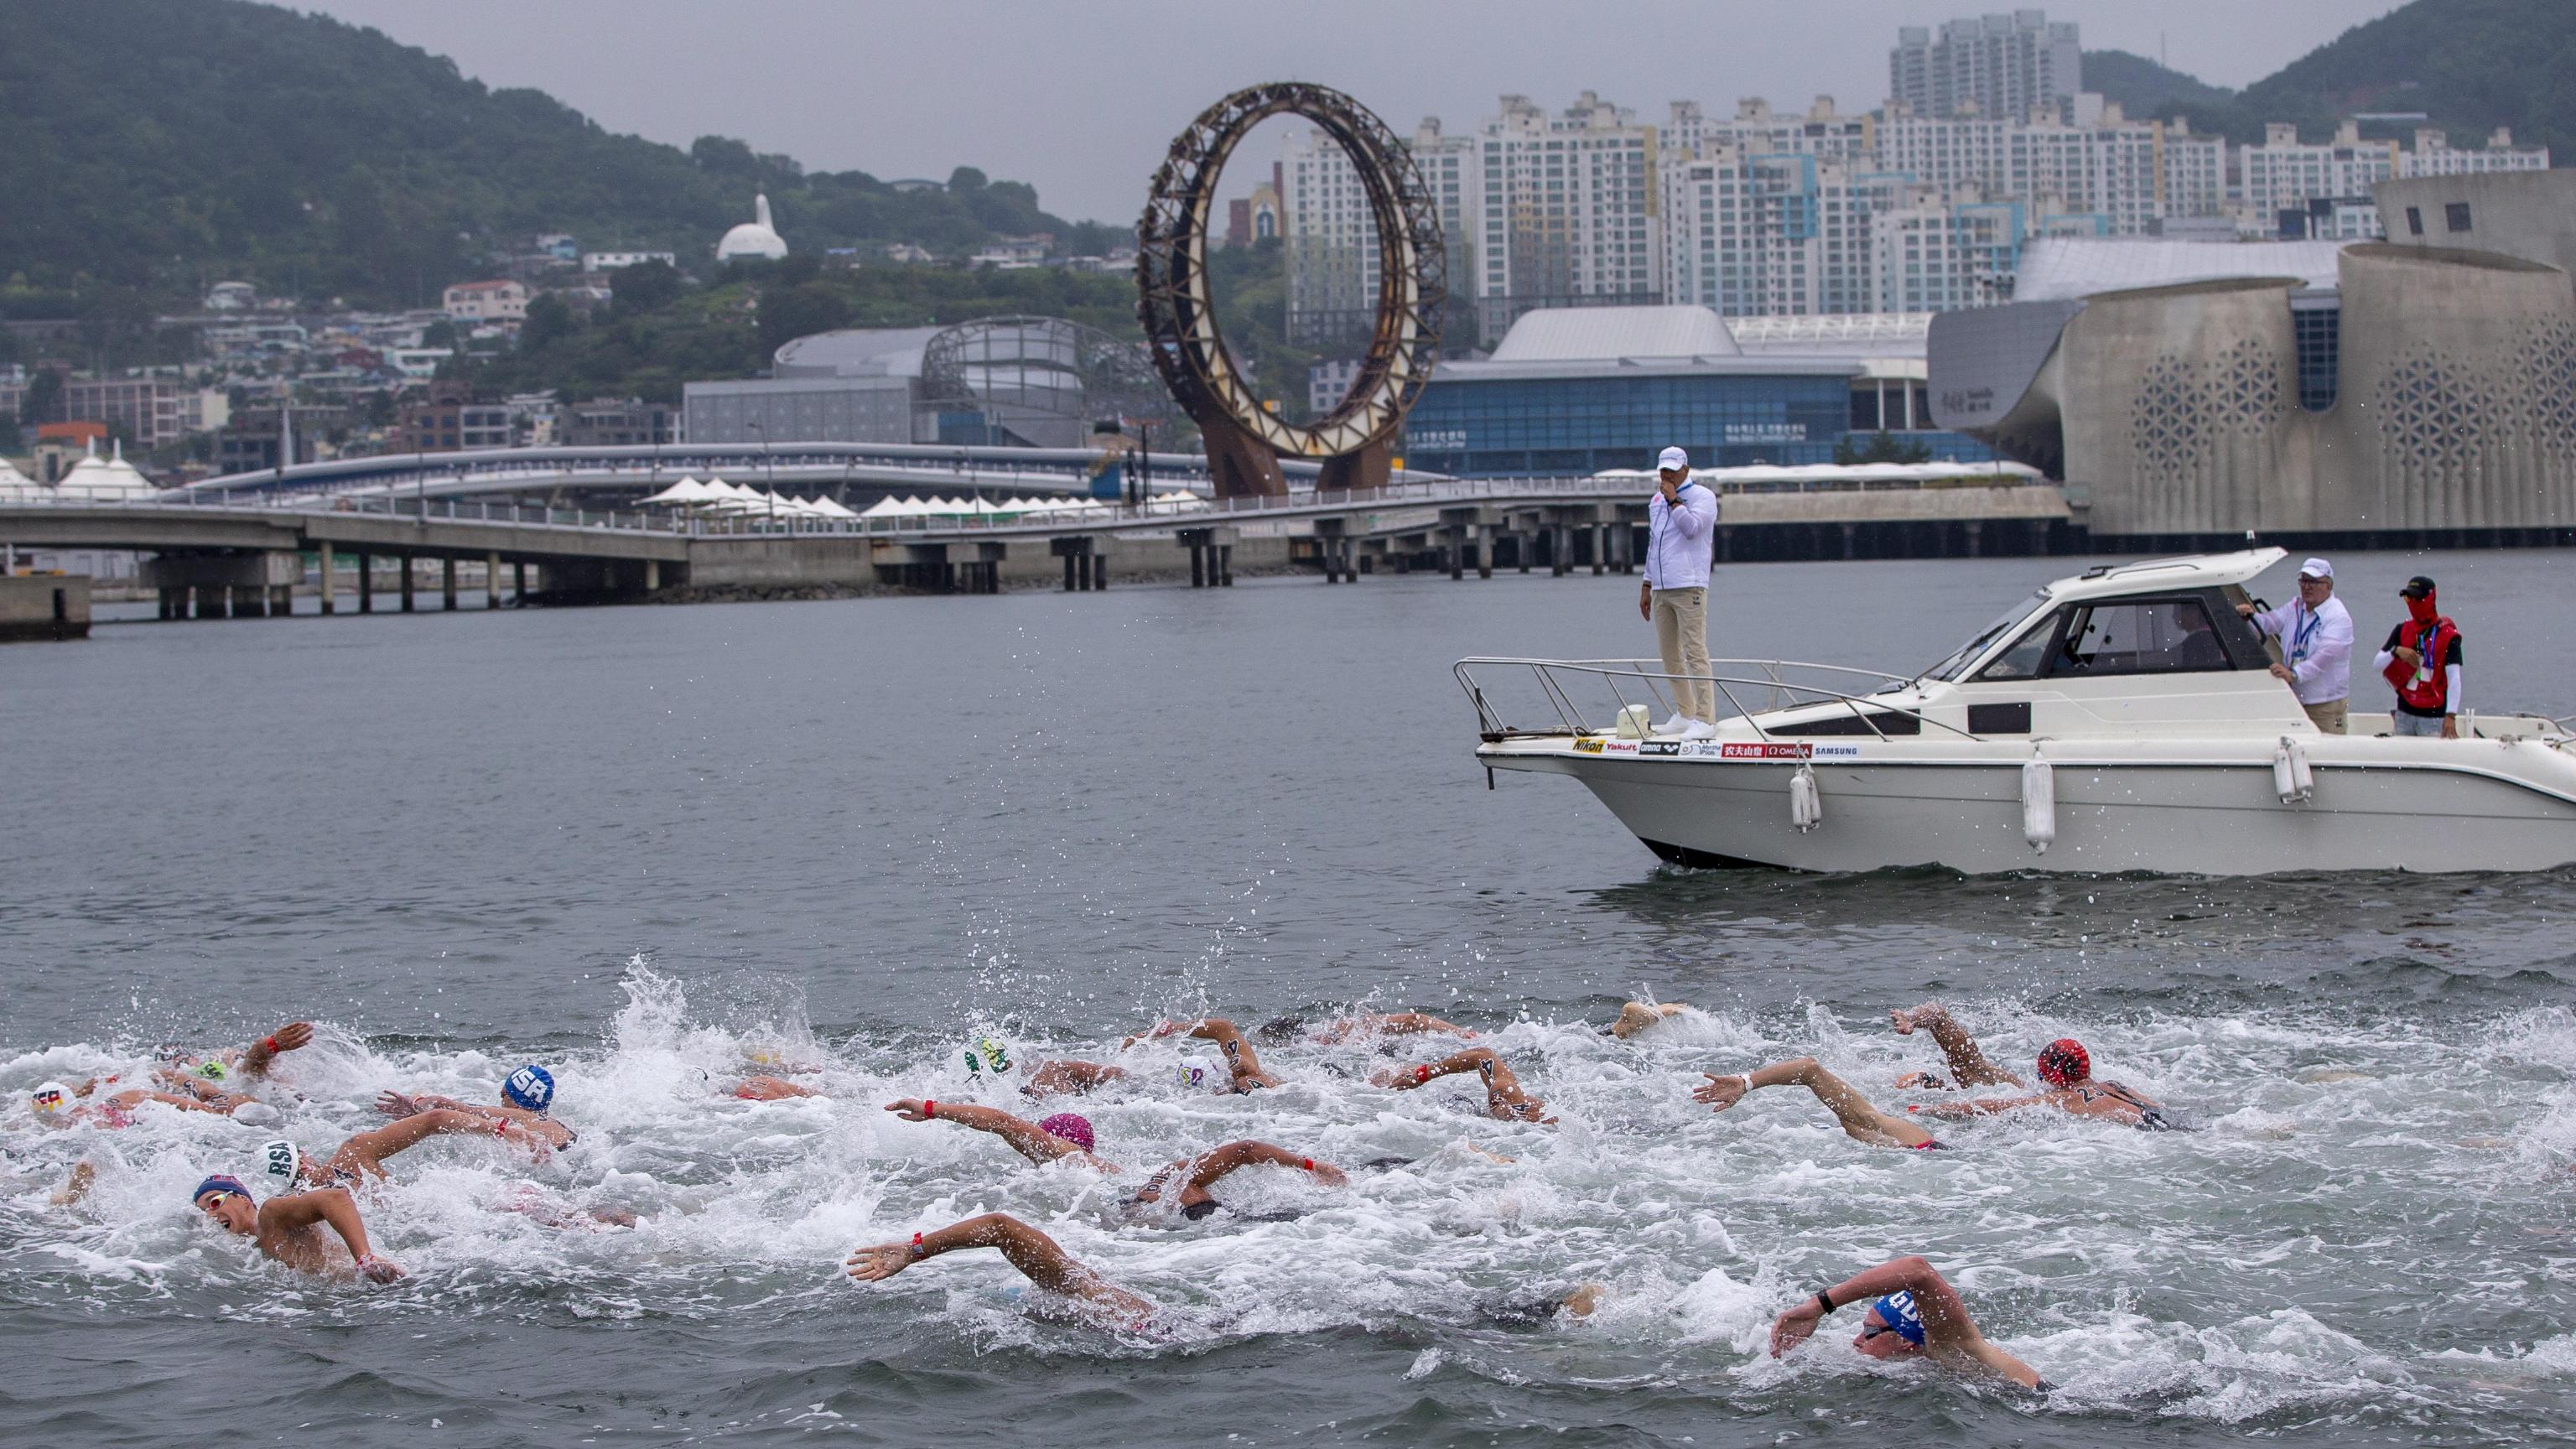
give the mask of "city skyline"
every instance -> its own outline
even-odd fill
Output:
[[[462,72],[492,86],[540,88],[610,129],[684,147],[698,134],[732,135],[816,169],[942,178],[959,165],[1034,185],[1045,208],[1069,220],[1126,221],[1171,136],[1206,104],[1234,87],[1268,79],[1307,79],[1348,91],[1403,133],[1424,115],[1482,115],[1500,93],[1521,92],[1557,106],[1586,88],[1650,113],[1679,98],[1729,110],[1738,95],[1759,94],[1786,108],[1831,93],[1846,110],[1868,110],[1886,99],[1888,56],[1903,26],[1937,26],[1991,8],[1937,0],[1852,0],[1826,11],[1777,12],[1665,3],[1588,8],[1574,21],[1558,6],[1442,0],[1390,10],[1333,0],[1307,6],[1303,23],[1284,25],[1275,12],[1205,11],[1175,30],[1170,11],[1117,0],[1071,12],[970,3],[930,10],[787,0],[744,17],[668,0],[560,0],[538,8],[476,0],[426,8],[385,0],[315,0],[304,7],[452,58]],[[2147,14],[2103,0],[2064,0],[2045,7],[2051,20],[2081,25],[2084,46],[2158,56],[2210,84],[2236,87],[2269,74],[2348,29],[2398,8],[2397,0],[2289,0],[2254,11],[2222,0],[2176,0]],[[1016,43],[1003,52],[984,46],[1005,11]],[[1140,54],[1139,35],[1171,47],[1169,60]],[[1079,114],[1088,125],[1032,124],[1045,114]]]

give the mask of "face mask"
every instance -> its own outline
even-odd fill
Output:
[[[2406,600],[2410,617],[2419,624],[2428,624],[2438,616],[2438,605],[2432,598],[2410,598]]]

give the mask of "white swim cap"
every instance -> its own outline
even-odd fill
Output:
[[[282,1115],[277,1108],[265,1103],[254,1101],[241,1104],[231,1112],[233,1119],[245,1125],[258,1126],[273,1126],[282,1121]]]
[[[277,1139],[263,1144],[259,1151],[264,1173],[272,1192],[293,1191],[299,1179],[304,1156],[291,1140]]]
[[[1228,1075],[1211,1059],[1200,1057],[1184,1057],[1178,1064],[1176,1070],[1178,1081],[1185,1090],[1213,1091],[1228,1080]]]
[[[48,1081],[32,1089],[30,1097],[31,1108],[40,1116],[49,1116],[64,1110],[69,1104],[70,1092],[67,1086],[59,1081]]]
[[[1010,1072],[1012,1064],[1006,1045],[996,1037],[984,1036],[976,1039],[965,1049],[964,1056],[970,1074],[981,1074],[988,1071],[996,1075]]]

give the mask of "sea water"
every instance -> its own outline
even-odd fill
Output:
[[[0,653],[0,781],[13,821],[0,902],[0,1331],[18,1352],[0,1383],[0,1433],[49,1444],[327,1433],[339,1442],[496,1444],[839,1435],[863,1442],[1171,1443],[2521,1442],[2576,1433],[2574,876],[2279,876],[2262,879],[1672,872],[1569,781],[1506,775],[1488,792],[1449,661],[1472,652],[1597,657],[1646,652],[1631,579],[1508,577],[803,604],[103,626],[91,642]],[[434,1138],[361,1199],[374,1242],[411,1275],[390,1288],[297,1279],[189,1211],[187,1189],[282,1132],[314,1154],[375,1123],[382,1089],[486,1101],[521,1061],[547,1064],[577,1143],[542,1164],[488,1141]],[[1704,1075],[1812,1054],[1886,1106],[1935,1100],[1893,1085],[1939,1055],[1885,1012],[1941,997],[2008,1069],[2060,1034],[2201,1130],[2160,1135],[2027,1114],[1944,1128],[1940,1155],[1862,1148],[1794,1088],[1715,1114],[1688,1099]],[[1711,607],[1715,651],[1902,669],[1932,661],[2062,560],[1724,568]],[[2557,553],[2339,558],[2361,637],[2356,702],[2405,575],[2432,571],[2467,636],[2473,704],[2575,714]],[[1239,1099],[1183,1092],[1176,1041],[1120,1042],[1162,1017],[1426,1009],[1475,1030],[1562,1119],[1554,1128],[1487,1120],[1470,1077],[1394,1094],[1366,1078],[1432,1050],[1417,1040],[1296,1041],[1263,1052],[1282,1088]],[[1849,1310],[1785,1360],[1766,1353],[1771,1319],[1817,1285],[1917,1252],[1957,1283],[1986,1333],[2056,1385],[2033,1397],[1860,1358]],[[284,1116],[270,1129],[148,1106],[125,1131],[40,1129],[23,1104],[37,1081],[144,1073],[161,1044],[236,1045],[296,1018],[319,1026],[262,1091]],[[987,1210],[1013,1213],[1163,1312],[1141,1333],[1083,1321],[986,1253],[958,1253],[858,1286],[841,1257]],[[1232,1211],[1191,1223],[1121,1205],[1153,1169],[1244,1137],[1351,1168],[1346,1189],[1266,1166],[1218,1185]],[[882,1110],[919,1096],[1090,1116],[1108,1169],[1028,1165],[994,1137]],[[1034,1105],[963,1060],[985,1034],[1025,1061],[1065,1055],[1129,1065],[1132,1081],[1081,1102]],[[1630,1042],[1600,1028],[1637,997],[1689,1008]],[[748,1071],[790,1075],[822,1096],[752,1104],[728,1089]],[[1604,1290],[1590,1318],[1528,1312],[1583,1282]],[[98,1181],[76,1208],[46,1201],[82,1159]]]

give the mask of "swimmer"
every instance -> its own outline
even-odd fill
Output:
[[[1755,1089],[1779,1086],[1806,1086],[1835,1116],[1848,1136],[1867,1145],[1934,1151],[1942,1146],[1931,1133],[1912,1122],[1876,1109],[1853,1087],[1822,1067],[1813,1057],[1802,1057],[1768,1066],[1751,1073],[1726,1076],[1707,1074],[1707,1083],[1692,1092],[1693,1099],[1721,1113],[1735,1106]]]
[[[1544,1100],[1523,1093],[1511,1068],[1490,1048],[1479,1048],[1457,1053],[1438,1062],[1377,1072],[1370,1079],[1374,1085],[1401,1091],[1415,1089],[1441,1077],[1474,1071],[1481,1077],[1487,1096],[1487,1115],[1503,1121],[1523,1121],[1553,1126],[1558,1119],[1545,1113]]]
[[[1410,1011],[1393,1013],[1360,1013],[1332,1020],[1313,1032],[1305,1033],[1306,1039],[1318,1044],[1339,1044],[1357,1037],[1389,1038],[1403,1036],[1442,1034],[1474,1039],[1476,1031],[1427,1014]],[[1257,1029],[1255,1035],[1264,1044],[1282,1044],[1295,1040],[1308,1024],[1303,1017],[1291,1014],[1274,1018]]]
[[[1076,1301],[1093,1317],[1109,1326],[1138,1330],[1157,1312],[1150,1302],[1108,1282],[1068,1255],[1046,1234],[1007,1214],[989,1213],[931,1232],[914,1234],[909,1243],[891,1243],[857,1249],[845,1261],[846,1274],[858,1283],[881,1282],[919,1261],[962,1249],[995,1248],[1035,1286]]]
[[[1263,1142],[1245,1140],[1225,1144],[1196,1157],[1174,1162],[1156,1174],[1129,1201],[1129,1207],[1143,1207],[1160,1202],[1172,1179],[1186,1170],[1173,1203],[1185,1219],[1196,1221],[1217,1212],[1223,1205],[1207,1190],[1218,1181],[1241,1168],[1259,1165],[1273,1165],[1303,1171],[1328,1187],[1346,1186],[1349,1178],[1336,1166]]]
[[[1042,1166],[1072,1156],[1097,1169],[1115,1173],[1116,1167],[1092,1154],[1094,1139],[1090,1121],[1074,1113],[1059,1113],[1035,1124],[997,1109],[953,1102],[944,1106],[931,1099],[902,1099],[888,1105],[885,1110],[911,1122],[942,1120],[995,1135],[1032,1162]]]
[[[71,1105],[80,1094],[57,1081],[49,1081],[30,1090],[29,1105],[38,1124],[50,1128],[65,1128],[78,1124],[94,1124],[109,1130],[123,1129],[135,1123],[134,1111],[147,1101],[158,1102],[184,1111],[222,1113],[219,1109],[190,1096],[143,1088],[123,1090],[86,1105]]]
[[[461,1110],[432,1108],[349,1138],[327,1157],[319,1160],[308,1158],[287,1139],[274,1140],[261,1148],[271,1187],[283,1191],[302,1185],[352,1188],[387,1179],[383,1161],[436,1135],[454,1135],[493,1138],[526,1151],[541,1160],[551,1155],[548,1141],[514,1121]]]
[[[225,1049],[207,1053],[174,1047],[164,1048],[162,1073],[170,1077],[191,1076],[218,1083],[235,1075],[256,1078],[265,1077],[280,1055],[311,1043],[314,1028],[308,1022],[290,1022],[267,1036],[238,1049]]]
[[[1079,1060],[1065,1059],[1033,1063],[1026,1068],[1019,1090],[1033,1099],[1052,1095],[1082,1095],[1127,1078],[1129,1074],[1126,1069],[1118,1066]]]
[[[2042,1049],[2036,1061],[2036,1074],[2046,1090],[2035,1094],[2009,1098],[1991,1098],[1921,1107],[1925,1114],[1957,1119],[2010,1111],[2029,1106],[2048,1106],[2075,1116],[2116,1122],[2146,1131],[2180,1130],[2184,1125],[2167,1115],[2162,1104],[2119,1083],[2093,1078],[2088,1051],[2076,1040],[2062,1037]]]
[[[731,1085],[729,1094],[741,1100],[767,1102],[795,1098],[809,1098],[823,1095],[820,1091],[775,1076],[765,1075],[751,1075]]]
[[[2021,1079],[1989,1062],[1976,1042],[1939,1001],[1927,1001],[1910,1011],[1890,1010],[1892,1028],[1900,1035],[1910,1035],[1919,1029],[1928,1031],[1945,1054],[1951,1075],[1946,1084],[1937,1074],[1921,1072],[1909,1073],[1898,1079],[1898,1087],[1942,1090],[1953,1086],[1963,1090],[1989,1086],[2023,1086]]]
[[[409,1117],[428,1110],[439,1109],[476,1113],[490,1120],[508,1120],[516,1123],[554,1150],[567,1147],[577,1140],[577,1133],[550,1117],[550,1106],[556,1090],[553,1076],[544,1068],[530,1063],[513,1071],[501,1087],[502,1106],[471,1104],[436,1095],[413,1096],[390,1090],[380,1093],[375,1108],[385,1116]]]
[[[252,1238],[261,1253],[295,1270],[320,1276],[361,1276],[375,1283],[389,1283],[406,1275],[399,1266],[372,1253],[355,1201],[346,1190],[335,1187],[283,1193],[257,1205],[239,1179],[219,1174],[206,1177],[191,1196],[194,1206],[228,1232]],[[345,1268],[320,1230],[325,1227],[338,1236],[349,1260]]]
[[[1645,1002],[1631,1001],[1624,1004],[1618,1017],[1606,1028],[1607,1034],[1624,1040],[1684,1012],[1688,1007],[1674,1003],[1649,1004]]]
[[[1886,1360],[1923,1356],[1949,1371],[1972,1377],[1991,1377],[2046,1393],[2051,1387],[2026,1363],[1988,1342],[1979,1331],[1958,1292],[1921,1256],[1909,1256],[1890,1261],[1813,1294],[1778,1317],[1771,1333],[1770,1354],[1779,1358],[1816,1331],[1826,1314],[1839,1307],[1865,1302],[1871,1305],[1853,1346],[1866,1356]]]
[[[1122,1044],[1122,1050],[1139,1040],[1158,1039],[1179,1033],[1217,1043],[1230,1076],[1230,1085],[1221,1090],[1243,1093],[1262,1088],[1276,1088],[1282,1080],[1262,1068],[1254,1048],[1230,1019],[1205,1018],[1193,1021],[1162,1021],[1148,1032],[1127,1038]]]

